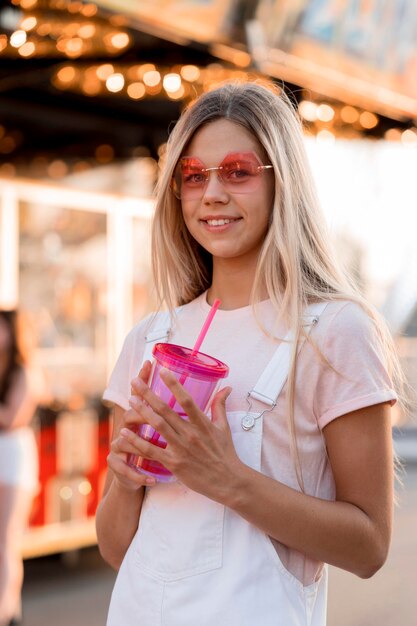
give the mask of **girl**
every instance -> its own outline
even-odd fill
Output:
[[[22,347],[22,336],[17,311],[0,310],[0,626],[20,623],[21,609],[21,590],[23,582],[23,564],[21,554],[21,537],[27,525],[33,499],[38,487],[38,461],[35,437],[30,423],[41,395],[41,378],[30,368]]]
[[[112,597],[108,626],[215,626],[323,626],[326,620],[326,562],[366,578],[372,576],[386,560],[391,534],[393,479],[390,408],[397,397],[390,378],[397,379],[399,370],[391,342],[381,320],[340,271],[331,252],[306,159],[300,122],[285,96],[272,87],[255,83],[227,84],[203,95],[183,113],[168,142],[165,168],[160,180],[153,229],[153,262],[155,281],[161,300],[171,312],[171,329],[161,328],[163,313],[146,319],[129,333],[104,396],[114,404],[114,436],[108,460],[109,470],[104,496],[96,516],[100,553],[119,571]],[[149,348],[168,333],[172,343],[192,347],[214,299],[222,300],[202,350],[230,365],[229,384],[218,392],[211,405],[211,422],[199,409],[169,371],[161,376],[189,417],[187,422],[154,395],[146,385],[150,373]],[[160,462],[176,476],[177,482],[163,485],[129,467],[125,459],[130,452]],[[149,422],[169,443],[164,450],[134,434],[132,426]]]

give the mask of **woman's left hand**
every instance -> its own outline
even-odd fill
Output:
[[[131,382],[134,393],[130,400],[131,408],[140,415],[142,421],[149,424],[164,437],[168,444],[165,450],[144,440],[133,432],[123,429],[122,433],[137,449],[138,455],[148,459],[159,461],[177,477],[179,481],[188,487],[214,500],[221,502],[227,500],[229,479],[238,476],[242,463],[236,453],[226,415],[226,400],[232,389],[227,387],[219,391],[215,396],[211,404],[212,421],[199,409],[188,392],[181,385],[172,373],[162,369],[160,377],[173,394],[189,419],[183,419],[171,408],[153,393],[147,385],[138,377]]]

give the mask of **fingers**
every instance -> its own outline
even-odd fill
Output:
[[[111,443],[110,449],[114,454],[119,455],[123,454],[127,457],[128,453],[138,454],[137,447],[134,445],[133,440],[129,440],[126,436],[123,435],[123,432],[127,430],[126,428],[122,428],[120,432],[118,437]],[[134,431],[128,431],[133,432]]]
[[[152,365],[150,361],[146,359],[142,365],[138,375],[143,381],[143,382],[148,383],[149,379],[152,369]]]
[[[122,427],[118,437],[112,441],[110,448],[111,452],[126,461],[129,454],[133,454],[137,456],[142,456],[151,459],[159,460],[160,453],[165,452],[157,446],[147,441],[131,429],[126,427]]]
[[[156,483],[156,479],[147,475],[141,473],[127,464],[128,452],[138,453],[133,446],[126,445],[120,448],[112,444],[112,448],[107,458],[108,466],[118,484],[131,491],[135,491],[144,486],[152,486]]]
[[[164,465],[167,454],[166,450],[144,439],[137,435],[129,429],[122,429],[121,434],[121,438],[126,441],[122,443],[123,447],[133,451],[135,455],[151,460],[157,461]]]
[[[159,432],[158,426],[164,427],[168,423],[172,430],[178,433],[182,432],[183,426],[183,419],[151,390],[140,378],[134,378],[131,383],[134,394],[129,401],[133,409],[143,415],[149,416],[152,421],[148,422]],[[147,407],[150,407],[151,413],[147,412]],[[174,380],[176,381],[175,377],[171,375]],[[163,420],[160,419],[162,416]],[[179,387],[181,388],[178,382]]]
[[[121,420],[118,425],[117,437],[120,433],[120,430],[125,426],[136,431],[142,424],[146,423],[143,417],[140,412],[139,412],[132,407],[130,409],[124,412]]]
[[[130,466],[119,457],[110,453],[107,459],[109,468],[111,469],[114,478],[125,488],[135,491],[141,487],[145,486],[152,486],[156,484],[156,479],[150,476],[140,473]]]
[[[172,441],[174,437],[182,432],[181,426],[183,425],[183,420],[160,400],[160,412],[155,411],[148,403],[143,401],[137,396],[132,396],[129,400],[129,402],[136,415],[140,416],[141,423],[150,425],[156,431],[163,435],[166,440],[167,436]]]
[[[185,413],[189,418],[190,422],[200,424],[206,424],[208,420],[204,413],[199,408],[189,393],[184,388],[173,374],[168,370],[164,368],[161,368],[160,373],[161,378],[165,384],[170,390],[176,399],[178,403],[183,409]]]

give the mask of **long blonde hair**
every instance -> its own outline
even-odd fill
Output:
[[[303,484],[295,437],[294,404],[298,341],[303,334],[302,312],[310,302],[349,300],[361,305],[374,323],[390,375],[400,390],[403,378],[392,339],[380,315],[361,295],[346,271],[341,268],[332,250],[326,224],[319,205],[304,146],[302,126],[294,107],[284,92],[268,83],[256,81],[226,83],[202,96],[186,108],[176,125],[168,141],[165,166],[159,180],[153,228],[152,257],[155,284],[160,301],[172,311],[177,305],[189,302],[206,290],[212,282],[212,258],[190,235],[183,220],[180,202],[172,192],[171,182],[177,162],[198,129],[218,119],[227,119],[245,128],[258,140],[273,167],[276,190],[269,227],[258,261],[250,302],[256,307],[265,289],[280,318],[293,330],[296,340],[293,344],[292,362],[288,380],[289,424],[293,448],[297,461],[297,474],[301,489]]]

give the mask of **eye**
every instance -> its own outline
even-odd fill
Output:
[[[228,176],[237,179],[242,179],[247,177],[251,175],[251,174],[248,170],[242,169],[238,168],[240,169],[234,169],[229,172]]]
[[[244,182],[253,176],[257,173],[256,168],[252,165],[248,163],[242,162],[236,162],[234,163],[230,163],[223,167],[223,175],[228,181],[237,183]]]
[[[206,177],[203,171],[199,170],[195,171],[191,170],[192,171],[183,171],[182,175],[183,183],[190,185],[200,185],[206,182]]]

